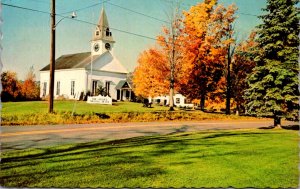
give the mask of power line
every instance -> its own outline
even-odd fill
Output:
[[[109,2],[107,2],[111,0],[104,0],[103,2],[97,3],[86,7],[80,8],[75,10],[62,13],[59,14],[65,14],[75,12],[81,11],[86,9],[91,8],[95,6],[99,5],[103,3],[106,3],[111,5],[122,9],[125,10],[144,16],[155,20],[166,23],[170,23],[169,22],[155,17],[138,12],[134,10],[129,9]]]
[[[47,4],[49,5],[51,3],[41,0],[29,0],[32,1],[40,3]],[[11,0],[6,0],[6,1],[10,1],[11,3]],[[6,2],[6,3],[7,3],[8,2]]]
[[[1,3],[2,5],[10,7],[17,8],[25,10],[29,10],[30,11],[42,13],[50,15],[50,13],[45,11],[38,10],[24,7],[14,5],[3,3]]]
[[[135,11],[121,6],[108,2],[107,4],[109,4],[116,7],[129,11],[134,13],[137,14],[150,18],[161,22],[168,23],[169,23],[169,22],[155,17],[147,15],[146,14]]]
[[[19,6],[9,4],[5,3],[1,3],[2,5],[10,7],[17,8],[30,11],[46,14],[51,15],[51,13],[49,12],[33,9]],[[110,26],[110,29],[123,33],[125,33],[131,35],[137,36],[143,38],[149,39],[157,41],[157,39],[152,37],[147,36],[140,34],[134,33],[127,31],[122,30],[115,28],[111,28]],[[67,16],[61,15],[63,14],[58,14],[56,13],[55,15],[60,17],[83,23],[91,25],[98,26],[97,24],[83,20],[71,18]],[[110,2],[109,4],[111,4]],[[245,14],[244,12],[243,14]]]
[[[185,3],[180,2],[182,3],[177,2],[180,4],[186,7],[186,8],[190,8],[189,7],[193,6],[193,5]],[[174,3],[174,1],[168,0],[163,0],[166,2],[172,4]]]
[[[260,15],[256,15],[247,13],[242,13],[238,11],[237,12],[242,15],[251,16],[258,17]]]
[[[237,11],[238,14],[249,16],[258,17],[259,15],[252,14],[246,13],[244,13]],[[192,6],[195,6],[190,4],[184,3],[179,3],[186,6],[186,8],[188,8]],[[172,3],[174,2],[170,0],[163,0],[166,2],[171,4]]]
[[[50,2],[47,2],[47,0],[46,1],[40,0],[29,0],[31,1],[39,3],[46,4],[50,6]],[[61,6],[57,5],[55,6],[58,7],[59,9],[63,8]],[[11,2],[13,0],[10,0],[10,4]],[[6,3],[8,2],[4,2],[2,3]],[[7,0],[7,1],[8,1],[9,0]]]
[[[59,14],[66,14],[74,12],[78,12],[86,9],[94,7],[103,3],[105,3],[111,0],[102,0],[102,2],[93,4],[89,6],[85,7],[70,11],[62,13]]]
[[[24,7],[13,5],[8,4],[4,3],[1,3],[2,5],[10,7],[17,8],[30,11],[37,12],[50,15],[52,14],[50,12],[42,11],[34,9]],[[143,38],[145,38],[153,40],[157,41],[156,40],[158,39],[151,37],[147,36],[135,33],[134,33],[127,31],[122,30],[115,28],[111,28],[110,26],[110,29],[123,33],[124,33],[136,36]],[[91,25],[97,26],[99,25],[91,22],[90,22],[78,19],[71,18],[60,14],[54,14],[57,16],[68,19]]]

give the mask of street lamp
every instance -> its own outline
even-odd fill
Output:
[[[57,25],[64,19],[69,17],[64,17],[61,19],[55,24],[55,14],[56,16],[55,9],[55,0],[52,0],[51,7],[51,24],[50,43],[50,76],[49,95],[49,104],[48,111],[49,113],[53,113],[53,108],[54,90],[54,82],[55,64],[55,32]],[[76,13],[74,11],[69,18],[74,18],[76,17]]]
[[[73,19],[77,17],[77,16],[76,12],[72,12],[72,14],[68,17],[64,17],[59,20],[55,25],[54,29],[56,29],[57,25],[63,20],[66,18],[72,18]]]

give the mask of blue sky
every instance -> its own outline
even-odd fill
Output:
[[[19,79],[24,79],[30,67],[33,66],[38,80],[39,78],[39,70],[49,64],[50,34],[50,15],[4,6],[2,6],[2,18],[3,22],[1,28],[3,36],[1,44],[3,48],[1,57],[3,64],[3,70],[11,70],[17,72]],[[110,0],[104,4],[110,26],[112,28],[153,38],[160,33],[162,27],[165,23],[154,19],[137,14],[121,8],[122,7],[129,9],[163,20],[167,20],[166,12],[168,12],[171,0]],[[90,51],[90,41],[95,26],[72,20],[65,19],[58,24],[56,32],[56,59],[64,54],[69,54]],[[112,30],[113,36],[116,43],[114,47],[116,56],[129,71],[133,71],[137,60],[139,53],[148,48],[154,46],[155,41],[150,39],[145,38],[114,30]],[[264,8],[266,4],[265,0],[219,0],[219,3],[226,5],[234,3],[238,6],[237,18],[235,26],[239,38],[245,38],[253,28],[261,22],[257,17],[250,15],[262,15],[261,8]],[[77,12],[77,19],[83,20],[96,24],[99,18],[100,12],[102,7],[101,0],[56,0],[56,12],[59,14],[72,11],[98,3],[98,5]],[[1,0],[4,3],[50,12],[50,0]],[[190,6],[202,1],[190,0],[183,0],[182,8],[187,10]],[[57,23],[61,17],[56,17]]]

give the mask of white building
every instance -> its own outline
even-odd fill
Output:
[[[82,91],[85,95],[89,91],[93,94],[95,94],[98,86],[101,85],[112,99],[119,100],[129,100],[132,96],[132,89],[130,85],[126,80],[128,72],[126,69],[115,56],[113,52],[114,42],[105,11],[102,9],[98,25],[95,30],[91,44],[91,52],[87,52],[64,55],[58,58],[55,62],[55,71],[54,94],[55,99],[56,97],[63,96],[68,99],[78,99]],[[49,92],[50,65],[48,65],[40,70],[40,81],[41,85],[40,87],[41,91],[40,96],[43,97],[47,96]]]

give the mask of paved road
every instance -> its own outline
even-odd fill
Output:
[[[43,126],[2,126],[0,135],[1,139],[1,150],[4,151],[17,149],[34,148],[49,146],[60,144],[74,143],[78,143],[92,141],[98,139],[120,139],[140,136],[169,134],[179,132],[188,132],[204,130],[240,129],[244,129],[264,127],[270,126],[273,124],[272,120],[265,120],[261,121],[219,121],[175,122],[150,122],[128,123],[87,124],[75,125],[65,125]],[[284,122],[284,125],[295,125],[295,122]]]

